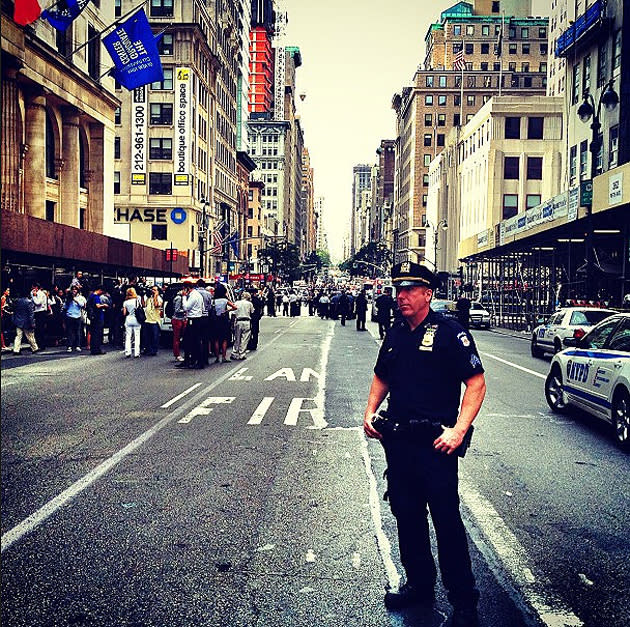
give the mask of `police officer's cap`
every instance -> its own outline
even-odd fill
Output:
[[[410,261],[404,261],[393,266],[391,274],[392,278],[392,283],[397,287],[409,287],[420,286],[433,289],[436,283],[436,276],[427,267]]]

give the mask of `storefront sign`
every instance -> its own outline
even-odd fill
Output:
[[[149,223],[159,223],[164,224],[168,222],[167,217],[168,209],[164,208],[154,208],[150,207],[138,208],[127,208],[119,207],[115,209],[115,222],[118,223],[144,222]],[[177,224],[181,223],[173,219],[173,214],[177,211],[183,211],[185,221],[185,211],[182,209],[175,209],[170,212],[171,220]]]
[[[186,219],[187,215],[186,211],[182,208],[174,208],[169,215],[171,219],[174,224],[182,224]]]
[[[148,120],[147,109],[146,86],[142,86],[133,90],[132,105],[132,132],[131,165],[132,169],[131,174],[131,185],[146,185],[147,159],[147,124]]]
[[[191,154],[191,124],[192,120],[191,101],[191,73],[189,68],[179,67],[176,72],[176,81],[175,90],[177,111],[175,129],[175,163],[174,186],[180,186],[189,185]]]
[[[608,201],[609,205],[613,205],[622,202],[623,196],[623,171],[609,176],[609,197]]]
[[[489,242],[489,231],[488,230],[484,231],[483,231],[477,235],[477,245],[478,249],[480,249],[488,246]]]
[[[592,180],[582,181],[580,184],[580,206],[587,207],[593,206],[592,205],[593,187]]]
[[[579,202],[579,188],[575,187],[569,190],[568,211],[567,221],[572,221],[576,220],[578,216]]]

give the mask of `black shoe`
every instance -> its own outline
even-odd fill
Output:
[[[423,589],[417,588],[405,582],[396,592],[388,591],[385,596],[384,603],[387,609],[392,610],[397,610],[412,606],[421,605],[428,607],[432,606],[435,600],[435,594],[433,589]]]
[[[455,608],[450,623],[449,622],[450,627],[479,627],[479,621],[476,607],[463,607]]]

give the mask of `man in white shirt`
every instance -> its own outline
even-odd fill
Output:
[[[35,339],[40,351],[46,348],[46,329],[49,306],[47,292],[41,288],[39,283],[33,283],[32,289],[30,294],[30,298],[34,306],[35,328]]]
[[[176,364],[175,367],[182,367],[202,369],[203,365],[201,361],[201,346],[202,332],[203,298],[192,281],[185,281],[183,289],[182,306],[186,313],[186,317],[187,321],[184,338],[184,342],[186,355],[185,361]]]
[[[236,310],[234,333],[234,344],[232,350],[231,359],[244,360],[247,347],[251,334],[251,319],[254,312],[254,307],[251,301],[251,293],[244,291],[240,300],[235,302]]]

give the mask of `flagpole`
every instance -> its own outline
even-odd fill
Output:
[[[116,66],[112,66],[106,71],[101,75],[98,77],[97,82],[100,82],[101,79],[109,74],[114,70]],[[153,37],[157,38],[161,35],[175,23],[171,22],[155,35]]]
[[[143,0],[142,2],[132,9],[123,15],[117,20],[94,35],[81,45],[69,53],[65,58],[69,58],[71,57],[86,46],[91,42],[96,39],[101,37],[103,33],[114,27],[118,24],[128,16],[142,7],[149,1],[147,0]]]

